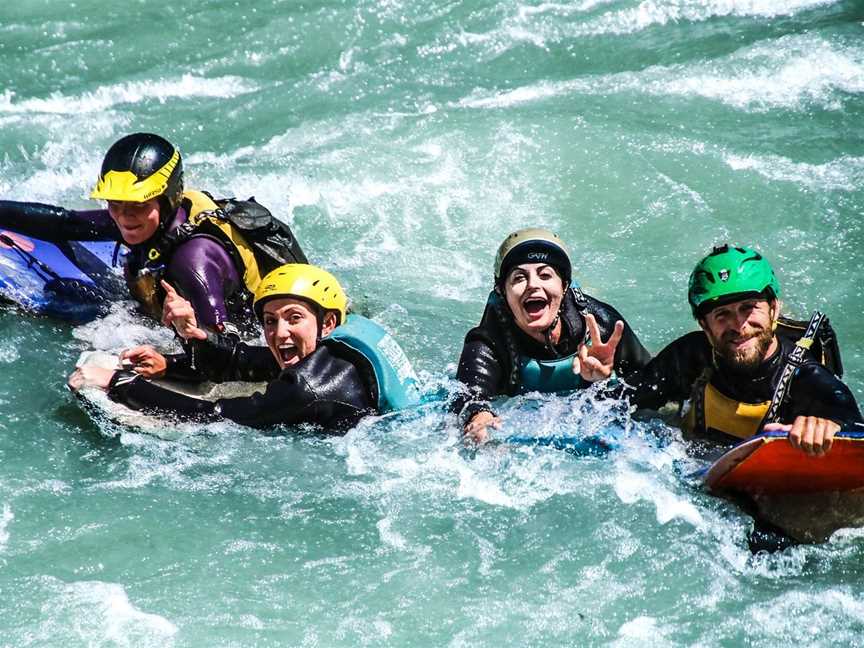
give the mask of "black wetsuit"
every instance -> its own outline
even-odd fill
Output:
[[[737,372],[720,358],[715,361],[712,348],[704,332],[696,331],[681,337],[667,346],[642,370],[628,379],[630,399],[637,407],[655,410],[670,402],[682,403],[693,395],[694,385],[706,368],[711,368],[710,384],[728,398],[745,403],[760,403],[771,400],[788,356],[794,348],[794,342],[790,338],[778,336],[779,349],[752,373]],[[788,397],[778,409],[780,423],[790,424],[799,416],[814,416],[831,420],[842,427],[863,420],[851,390],[808,353],[804,362],[791,381]],[[694,433],[727,443],[736,443],[742,439],[697,429]]]
[[[617,375],[625,378],[648,363],[650,356],[619,312],[611,306],[579,292],[584,303],[577,303],[577,295],[569,289],[564,298],[561,311],[562,330],[559,342],[552,349],[530,337],[518,328],[504,305],[496,305],[494,296],[487,305],[479,326],[469,331],[466,336],[457,371],[457,379],[467,388],[455,398],[451,408],[464,423],[480,411],[492,411],[490,401],[498,395],[516,395],[520,389],[518,370],[513,369],[518,356],[551,360],[575,354],[586,338],[586,328],[582,312],[594,314],[603,340],[607,340],[613,331],[616,321],[624,321],[624,332],[615,354],[614,369]]]
[[[229,321],[240,328],[255,329],[254,317],[251,311],[251,297],[243,282],[242,273],[223,244],[209,236],[194,236],[176,246],[165,262],[164,277],[180,294],[191,302],[200,326],[218,331]],[[51,242],[80,241],[122,241],[121,232],[107,210],[73,211],[60,207],[35,203],[0,201],[0,229],[6,229]],[[129,246],[129,252],[125,257],[127,280],[138,270],[148,264],[147,254],[154,241],[163,235],[163,225],[152,238],[144,243]],[[191,203],[185,199],[165,229],[172,232],[187,220]],[[297,263],[307,263],[306,258],[295,238],[291,237],[291,251]],[[147,305],[137,295],[133,294],[145,307],[148,312]],[[161,289],[157,284],[156,289],[161,299]]]
[[[216,382],[233,381],[268,382],[265,391],[248,397],[226,398],[211,402],[176,393],[152,383],[132,372],[116,372],[110,383],[108,394],[111,399],[136,410],[174,414],[181,418],[204,421],[228,419],[247,426],[262,428],[283,424],[313,423],[333,431],[344,431],[363,416],[375,412],[378,399],[378,389],[373,370],[363,356],[340,343],[324,339],[315,351],[293,366],[280,370],[269,348],[230,343],[220,346],[205,342],[192,342],[206,377]],[[189,356],[174,356],[178,363],[170,363],[165,378],[182,379],[190,377],[184,364]],[[199,377],[195,371],[191,377]]]

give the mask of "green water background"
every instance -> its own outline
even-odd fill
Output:
[[[489,289],[493,251],[509,230],[536,225],[555,229],[572,247],[576,276],[587,291],[619,308],[652,352],[693,327],[685,302],[687,275],[698,257],[723,240],[756,246],[777,266],[789,314],[827,310],[842,342],[848,385],[862,398],[861,262],[864,161],[864,6],[831,0],[496,2],[74,2],[22,0],[0,8],[0,197],[84,208],[106,147],[126,132],[156,131],[181,146],[188,185],[222,195],[255,196],[291,224],[311,259],[337,272],[354,299],[397,335],[430,389],[446,390],[465,332],[477,321]],[[609,458],[579,458],[546,450],[464,453],[454,426],[435,405],[391,419],[369,419],[340,440],[269,436],[228,424],[183,429],[179,442],[122,432],[87,417],[64,388],[65,377],[84,348],[113,349],[165,337],[121,308],[104,321],[77,328],[4,309],[0,314],[0,646],[448,645],[453,646],[862,644],[864,532],[845,531],[823,545],[752,558],[743,539],[750,520],[730,504],[705,496],[684,477],[691,464],[679,442],[658,451],[634,425],[625,448]],[[515,401],[503,407],[507,429],[580,434],[608,427],[615,413],[576,396]]]

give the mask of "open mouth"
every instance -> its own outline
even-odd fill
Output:
[[[533,297],[525,300],[522,304],[525,311],[530,317],[535,318],[541,316],[547,307],[549,302],[545,299],[538,297]]]
[[[291,343],[285,343],[278,346],[277,349],[280,359],[285,366],[295,363],[299,358],[296,346]]]

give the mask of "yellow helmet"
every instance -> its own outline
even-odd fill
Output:
[[[344,291],[336,278],[324,269],[308,264],[285,264],[268,273],[261,281],[254,296],[254,309],[259,321],[263,321],[263,305],[272,298],[287,297],[296,297],[310,301],[325,311],[332,310],[338,312],[338,324],[344,323],[347,315],[347,299]]]

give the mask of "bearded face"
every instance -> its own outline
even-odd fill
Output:
[[[708,313],[699,322],[709,339],[716,353],[733,368],[742,372],[752,372],[769,356],[775,351],[777,343],[772,329],[778,310],[778,302],[761,299],[749,299],[717,307]]]

